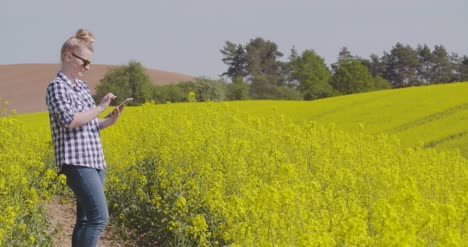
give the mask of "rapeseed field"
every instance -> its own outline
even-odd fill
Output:
[[[127,108],[117,124],[101,133],[108,167],[106,190],[111,215],[129,238],[138,238],[143,245],[174,246],[405,246],[467,246],[468,242],[466,227],[468,216],[468,162],[465,156],[468,83],[392,90],[332,98],[310,102],[247,101],[243,102],[171,104],[162,105],[146,104],[140,107]],[[0,118],[0,197],[0,210],[5,213],[0,216],[0,245],[8,246],[15,243],[47,246],[42,205],[64,186],[64,177],[55,177],[51,161],[52,147],[46,113]]]

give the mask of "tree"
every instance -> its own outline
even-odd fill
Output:
[[[324,59],[319,56],[312,50],[305,50],[302,55],[297,57],[290,61],[291,75],[291,79],[298,81],[298,88],[302,95],[305,100],[311,100],[328,97],[334,94],[332,86],[329,84],[330,76],[330,72],[324,63]]]
[[[130,93],[129,77],[125,67],[118,67],[120,68],[113,69],[107,72],[104,77],[96,87],[96,92],[94,96],[97,103],[105,95],[110,92],[119,97],[124,99],[128,97],[131,97],[129,91]],[[134,102],[129,102],[130,105]]]
[[[250,82],[255,78],[263,77],[268,83],[276,85],[283,85],[281,69],[282,64],[277,59],[284,55],[278,51],[278,47],[275,43],[270,41],[266,41],[262,38],[258,37],[258,38],[250,40],[250,42],[245,46],[247,63],[247,70]]]
[[[151,100],[152,96],[151,91],[152,85],[148,76],[145,72],[143,66],[138,62],[132,61],[126,66],[124,66],[108,71],[96,89],[95,99],[100,100],[105,95],[110,92],[114,93],[119,99],[123,99],[131,97],[135,100],[129,103],[131,105],[140,105],[147,101]]]
[[[360,60],[363,65],[367,67],[368,70],[372,77],[380,76],[381,77],[383,76],[385,72],[385,68],[379,57],[375,54],[371,54],[370,57],[370,59],[362,59]]]
[[[434,65],[432,71],[433,71],[432,78],[432,83],[446,83],[450,81],[451,68],[447,51],[446,50],[442,45],[435,45],[433,53],[432,51],[433,61]]]
[[[293,69],[291,61],[292,61],[296,60],[299,56],[297,51],[294,46],[293,46],[290,51],[290,54],[288,58],[289,62],[285,63],[284,72],[283,72],[285,80],[285,86],[295,89],[299,86],[299,82],[292,77],[292,73]]]
[[[450,78],[448,82],[458,82],[462,81],[462,60],[463,58],[459,56],[459,55],[455,53],[451,53],[448,58],[450,66]]]
[[[233,82],[237,78],[244,78],[247,74],[247,59],[245,50],[243,46],[239,44],[239,45],[233,43],[227,40],[226,43],[222,50],[220,50],[224,57],[223,57],[222,61],[228,65],[228,70],[220,76],[226,76],[230,77]]]
[[[468,56],[463,56],[463,58],[461,59],[460,68],[459,66],[460,76],[460,81],[468,81]]]
[[[374,89],[374,81],[369,73],[368,69],[357,60],[342,60],[336,69],[331,79],[330,83],[336,91],[337,91],[341,94],[350,94],[370,91]]]
[[[382,59],[385,69],[384,78],[392,83],[393,87],[399,88],[400,87],[410,86],[419,84],[418,78],[416,72],[419,65],[416,52],[408,45],[404,46],[400,43],[397,43],[392,49],[389,53],[384,52]]]
[[[356,59],[352,56],[352,55],[350,51],[349,51],[347,47],[342,47],[338,55],[337,62],[331,65],[333,71],[334,71],[339,67],[342,62],[346,62],[347,61]]]
[[[424,46],[418,45],[417,50],[416,50],[419,63],[419,65],[417,69],[418,78],[422,83],[427,84],[431,83],[432,79],[432,70],[434,66],[433,61],[433,56],[431,52],[430,48],[425,45]]]

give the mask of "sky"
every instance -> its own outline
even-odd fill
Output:
[[[416,48],[418,44],[427,44],[432,50],[435,45],[443,45],[448,51],[468,56],[468,0],[283,0],[200,0],[196,1],[166,0],[124,0],[84,0],[76,1],[54,0],[0,0],[0,64],[47,63],[60,63],[60,49],[64,41],[75,34],[79,28],[86,28],[96,36],[95,51],[92,63],[101,64],[124,65],[131,61],[138,61],[148,68],[216,79],[227,70],[220,51],[227,41],[244,45],[257,37],[274,42],[284,55],[280,60],[286,62],[292,46],[300,53],[307,49],[313,50],[324,59],[327,65],[334,63],[341,48],[345,46],[353,54],[367,59],[372,53],[382,57],[384,51],[389,52],[397,42]]]

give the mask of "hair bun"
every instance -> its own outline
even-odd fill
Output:
[[[74,37],[81,40],[89,44],[91,44],[95,42],[96,41],[94,35],[90,32],[85,29],[79,29]]]

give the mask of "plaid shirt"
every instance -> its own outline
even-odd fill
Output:
[[[97,117],[84,125],[73,129],[69,128],[75,113],[85,111],[96,106],[87,85],[83,82],[78,80],[74,83],[70,80],[60,71],[55,79],[50,83],[47,89],[46,101],[48,108],[52,137],[54,145],[55,158],[56,164],[60,170],[63,165],[68,165],[83,166],[98,169],[104,169],[106,166],[100,136],[99,121]]]

